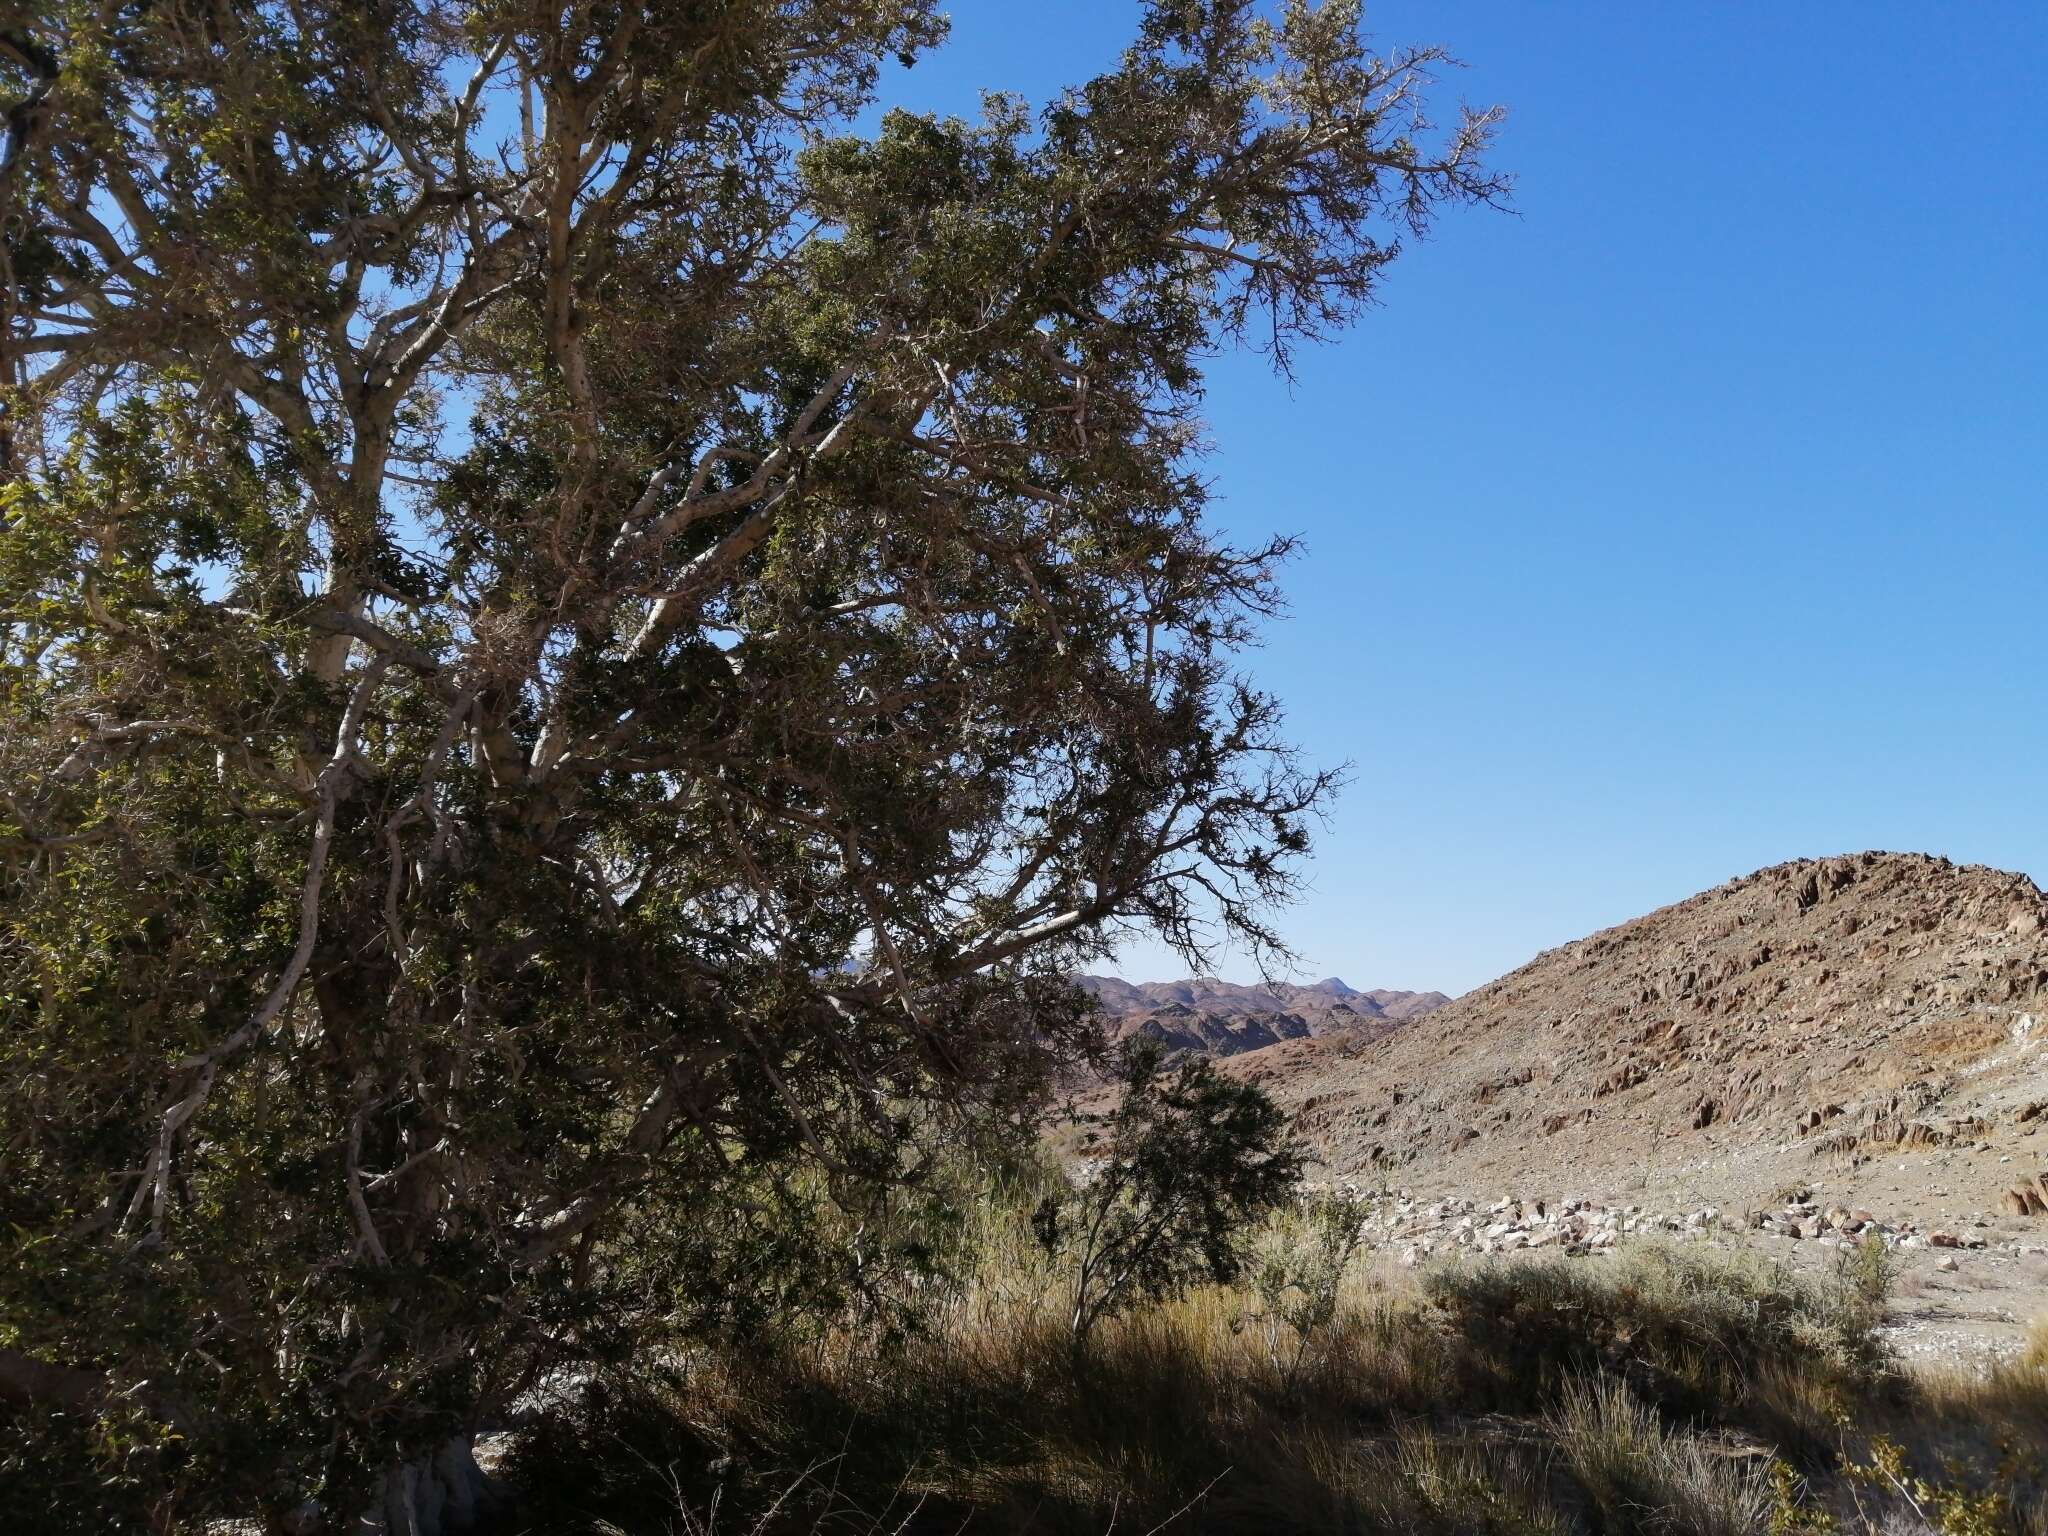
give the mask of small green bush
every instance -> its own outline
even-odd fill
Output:
[[[1324,1193],[1308,1197],[1278,1215],[1257,1248],[1250,1283],[1260,1305],[1245,1321],[1258,1328],[1272,1363],[1289,1390],[1294,1389],[1313,1351],[1325,1342],[1338,1313],[1344,1276],[1361,1242],[1366,1213],[1365,1203],[1344,1195]]]

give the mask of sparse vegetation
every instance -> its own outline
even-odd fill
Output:
[[[1266,1240],[1261,1246],[1251,1284],[1259,1306],[1246,1320],[1262,1330],[1268,1354],[1290,1389],[1331,1328],[1340,1307],[1345,1273],[1361,1243],[1366,1209],[1361,1201],[1343,1194],[1319,1193],[1303,1199],[1270,1224]]]
[[[1853,1303],[1859,1303],[1874,1317],[1880,1315],[1894,1290],[1900,1269],[1899,1256],[1873,1231],[1852,1246],[1838,1250],[1835,1272],[1843,1294]]]
[[[1367,1251],[1343,1259],[1350,1230],[1342,1206],[1312,1195],[1273,1216],[1239,1287],[1210,1284],[1102,1319],[1083,1361],[1072,1354],[1062,1264],[1029,1238],[1030,1216],[1053,1173],[1038,1169],[979,1206],[957,1272],[927,1293],[921,1322],[878,1350],[869,1335],[831,1319],[770,1349],[705,1347],[606,1377],[537,1427],[519,1462],[532,1483],[523,1529],[543,1533],[682,1530],[716,1503],[727,1528],[1101,1533],[1105,1530],[1479,1532],[2041,1532],[2048,1374],[2024,1361],[1972,1381],[1921,1382],[1895,1368],[1873,1328],[1878,1318],[1851,1271],[1814,1280],[1714,1250],[1644,1246],[1605,1260],[1500,1262],[1407,1275]],[[1278,1273],[1296,1275],[1314,1347],[1292,1353],[1261,1327]]]
[[[1836,1281],[1820,1284],[1746,1253],[1732,1257],[1676,1246],[1644,1245],[1600,1267],[1561,1262],[1443,1268],[1423,1280],[1427,1298],[1473,1348],[1463,1355],[1465,1396],[1512,1412],[1531,1411],[1561,1376],[1602,1371],[1620,1372],[1662,1409],[1727,1422],[1774,1414],[1778,1436],[1803,1435],[1799,1449],[1808,1454],[1849,1404],[1889,1387],[1886,1353],[1874,1330],[1878,1317],[1860,1293]]]

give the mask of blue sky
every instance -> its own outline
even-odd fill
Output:
[[[1209,395],[1219,522],[1241,538],[1295,531],[1309,551],[1286,575],[1294,610],[1247,664],[1289,706],[1296,739],[1319,762],[1353,761],[1356,775],[1318,846],[1307,897],[1282,921],[1309,975],[1340,974],[1357,985],[1466,989],[1574,937],[1780,859],[1875,847],[1927,851],[2048,876],[2048,299],[2048,135],[2038,91],[2048,57],[2048,7],[2030,3],[1613,4],[1405,0],[1368,7],[1367,28],[1380,44],[1443,42],[1469,66],[1441,83],[1445,97],[1510,108],[1496,160],[1518,178],[1515,216],[1457,213],[1392,269],[1381,308],[1335,345],[1301,355],[1291,392],[1251,356],[1219,359]],[[884,84],[901,105],[970,114],[984,86],[1044,97],[1110,62],[1135,23],[1127,3],[956,3],[949,47]],[[1178,974],[1163,952],[1134,948],[1126,975]]]

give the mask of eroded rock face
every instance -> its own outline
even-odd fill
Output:
[[[1626,1187],[1629,1176],[1726,1167],[1729,1198],[1760,1201],[1766,1190],[1738,1187],[1759,1166],[1922,1166],[1945,1159],[2019,1165],[1985,1174],[1979,1204],[2000,1204],[2000,1188],[2030,1186],[2048,1145],[2026,1141],[2048,1125],[2041,1066],[2041,997],[2048,992],[2048,898],[2025,876],[1918,855],[1870,853],[1772,867],[1559,949],[1376,1040],[1285,1040],[1233,1059],[1230,1069],[1254,1076],[1298,1115],[1298,1127],[1328,1167],[1459,1183],[1536,1177]]]
[[[2048,1171],[2044,1171],[2030,1180],[2010,1187],[2001,1196],[2001,1207],[2010,1215],[2026,1217],[2048,1214]]]

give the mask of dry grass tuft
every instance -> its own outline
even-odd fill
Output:
[[[1672,1532],[1687,1536],[1747,1536],[1763,1529],[1773,1504],[1771,1460],[1731,1455],[1729,1448],[1668,1426],[1616,1377],[1579,1378],[1569,1385],[1547,1421],[1561,1454],[1598,1513],[1602,1530],[1624,1533]]]

